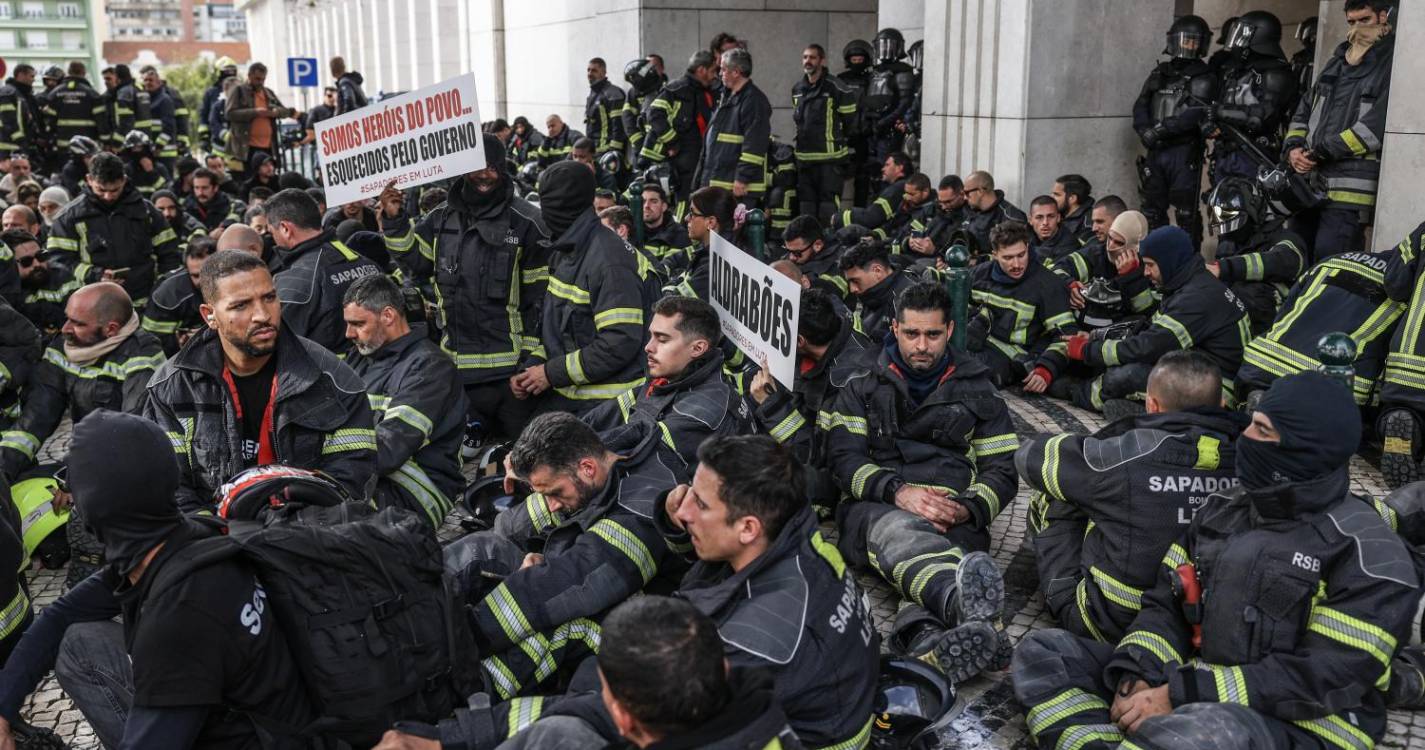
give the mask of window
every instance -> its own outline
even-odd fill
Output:
[[[83,8],[81,4],[76,2],[61,2],[58,6],[58,14],[61,18],[74,19],[79,19],[83,18]]]
[[[44,3],[33,0],[27,0],[21,4],[21,15],[25,18],[43,18],[45,15],[45,8]]]
[[[75,31],[66,31],[61,34],[61,48],[68,51],[78,51],[82,50],[84,46],[82,33]]]
[[[0,49],[9,50],[16,49],[16,33],[11,30],[0,30]]]
[[[25,44],[26,48],[36,50],[45,50],[49,49],[49,39],[48,32],[40,31],[33,31],[25,33]]]
[[[7,20],[13,18],[13,6],[8,2],[0,2],[0,20]]]

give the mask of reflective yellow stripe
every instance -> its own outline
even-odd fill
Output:
[[[1067,434],[1062,434],[1053,437],[1045,444],[1044,453],[1044,462],[1041,469],[1041,479],[1046,493],[1052,497],[1061,501],[1065,500],[1059,481],[1058,473],[1060,444],[1071,436]]]
[[[1326,718],[1296,721],[1292,723],[1314,734],[1333,745],[1348,750],[1372,750],[1376,745],[1368,735],[1346,721],[1334,715]]]
[[[636,535],[621,524],[606,518],[596,522],[589,531],[612,545],[630,560],[638,568],[644,584],[648,583],[656,572],[656,563],[648,549]]]
[[[638,308],[611,308],[598,313],[594,317],[595,328],[599,330],[616,325],[633,325],[642,327],[644,323],[644,315],[642,310]]]
[[[864,464],[857,469],[853,474],[851,491],[853,496],[859,499],[863,499],[866,481],[877,472],[884,469],[876,464]]]
[[[1216,689],[1218,694],[1218,702],[1225,703],[1236,703],[1242,705],[1250,705],[1245,677],[1240,667],[1215,665],[1204,665],[1212,672]]]
[[[1397,645],[1396,639],[1384,629],[1335,609],[1323,605],[1313,606],[1308,623],[1308,630],[1347,646],[1364,651],[1380,662],[1384,670],[1376,685],[1382,690],[1387,686],[1391,660]]]
[[[1017,437],[1013,432],[981,438],[975,438],[970,441],[977,457],[991,456],[1006,453],[1013,453],[1019,446]]]
[[[768,432],[778,443],[784,443],[793,436],[807,423],[800,411],[793,410]]]
[[[1347,129],[1339,134],[1341,139],[1355,156],[1362,156],[1369,152],[1367,147],[1351,129]]]
[[[716,142],[734,144],[739,144],[743,143],[745,139],[744,136],[732,133],[718,132],[716,135]]]
[[[822,411],[818,414],[817,423],[818,430],[829,431],[840,426],[853,434],[864,436],[868,435],[868,424],[865,418],[833,412]]]
[[[620,383],[577,385],[554,388],[556,392],[567,398],[574,400],[605,400],[615,398],[623,392],[629,389],[638,387],[644,383],[643,379]]]
[[[375,429],[349,428],[334,431],[325,437],[321,453],[326,455],[349,451],[365,450],[376,451]]]
[[[1044,703],[1030,707],[1026,717],[1030,732],[1037,740],[1039,734],[1053,725],[1074,714],[1098,710],[1108,711],[1108,705],[1103,699],[1077,688],[1070,688]]]
[[[1119,644],[1119,648],[1130,645],[1137,646],[1146,650],[1152,654],[1165,665],[1183,662],[1182,658],[1169,642],[1158,634],[1146,631],[1133,631],[1124,637]]]
[[[586,305],[590,303],[591,297],[589,292],[551,275],[548,279],[548,285],[547,289],[550,294],[573,303]]]
[[[1135,611],[1141,610],[1143,590],[1127,585],[1096,566],[1090,566],[1090,573],[1099,590],[1106,598],[1122,607]]]

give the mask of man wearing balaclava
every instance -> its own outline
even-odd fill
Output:
[[[1078,406],[1099,410],[1113,418],[1144,410],[1140,402],[1125,403],[1130,395],[1144,393],[1152,367],[1163,354],[1178,349],[1192,349],[1204,352],[1218,364],[1223,380],[1224,399],[1229,407],[1234,404],[1232,380],[1241,363],[1244,348],[1250,338],[1249,322],[1243,305],[1224,284],[1207,271],[1187,232],[1172,225],[1153,230],[1140,242],[1137,250],[1125,249],[1119,258],[1124,266],[1141,265],[1143,273],[1162,294],[1162,303],[1145,328],[1123,339],[1095,339],[1083,332],[1067,338],[1067,357],[1086,364],[1101,374],[1071,387],[1071,397]]]
[[[1127,738],[1144,750],[1255,748],[1369,748],[1386,733],[1385,692],[1393,653],[1407,638],[1418,597],[1419,578],[1405,544],[1365,500],[1350,494],[1348,465],[1361,437],[1360,415],[1348,387],[1319,373],[1305,372],[1278,379],[1253,412],[1251,424],[1235,442],[1238,487],[1210,494],[1196,513],[1181,542],[1170,547],[1158,569],[1158,583],[1140,598],[1141,610],[1117,647],[1053,630],[1032,633],[1015,654],[1016,677],[1032,674],[1058,682],[1058,703],[1032,707],[1030,713],[1040,747],[1052,748],[1086,736],[1110,746]]]
[[[645,381],[642,349],[646,319],[657,284],[653,271],[615,232],[602,224],[592,207],[596,179],[587,166],[571,161],[555,164],[542,174],[539,183],[540,207],[552,241],[550,248],[548,292],[543,301],[539,345],[524,357],[520,370],[510,382],[518,398],[547,397],[547,408],[582,413],[602,401],[616,397]]]
[[[453,355],[468,402],[467,458],[474,458],[474,449],[485,436],[516,438],[531,415],[533,403],[510,384],[522,357],[539,345],[539,307],[545,295],[550,240],[537,207],[514,195],[504,146],[496,136],[484,134],[485,167],[456,180],[450,187],[446,202],[420,218],[408,215],[403,193],[391,185],[380,197],[381,223],[388,251],[411,275],[413,280],[439,304],[437,323],[442,332],[441,346]]]
[[[302,726],[313,714],[281,628],[272,617],[263,588],[248,565],[220,548],[218,524],[183,517],[175,500],[180,471],[168,438],[160,426],[139,416],[99,410],[76,422],[67,467],[75,504],[71,524],[85,524],[101,542],[108,563],[44,609],[24,635],[0,674],[0,746],[7,746],[22,703],[50,669],[107,748],[257,747],[259,743],[253,715],[279,726]]]
[[[1302,229],[1318,260],[1330,255],[1364,249],[1364,230],[1373,220],[1391,82],[1394,42],[1395,2],[1388,0],[1349,0],[1344,5],[1348,28],[1346,41],[1340,44],[1319,72],[1315,89],[1303,95],[1288,129],[1283,150],[1293,169],[1302,174],[1317,173],[1324,179],[1328,202],[1315,213],[1315,226]]]

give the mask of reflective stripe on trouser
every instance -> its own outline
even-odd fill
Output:
[[[1028,708],[1026,718],[1031,735],[1039,747],[1081,750],[1111,749],[1125,738],[1110,719],[1109,713],[1112,691],[1102,683],[1103,668],[1113,656],[1113,646],[1077,637],[1065,630],[1052,629],[1030,633],[1016,649],[1012,664],[1012,679],[1017,699]]]
[[[481,665],[489,683],[501,700],[534,693],[539,685],[550,677],[564,664],[573,664],[590,655],[597,654],[602,633],[598,624],[586,618],[577,618],[559,626],[549,633],[535,633],[525,638],[514,646],[482,660]]]
[[[893,509],[871,522],[867,532],[866,553],[872,567],[904,597],[918,603],[944,622],[948,616],[949,602],[955,588],[955,580],[960,561],[968,551],[954,544],[923,518],[899,509]]]

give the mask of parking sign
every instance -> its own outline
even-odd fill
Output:
[[[289,85],[294,88],[303,87],[316,87],[318,83],[318,70],[316,58],[294,58],[287,58],[287,66]]]

